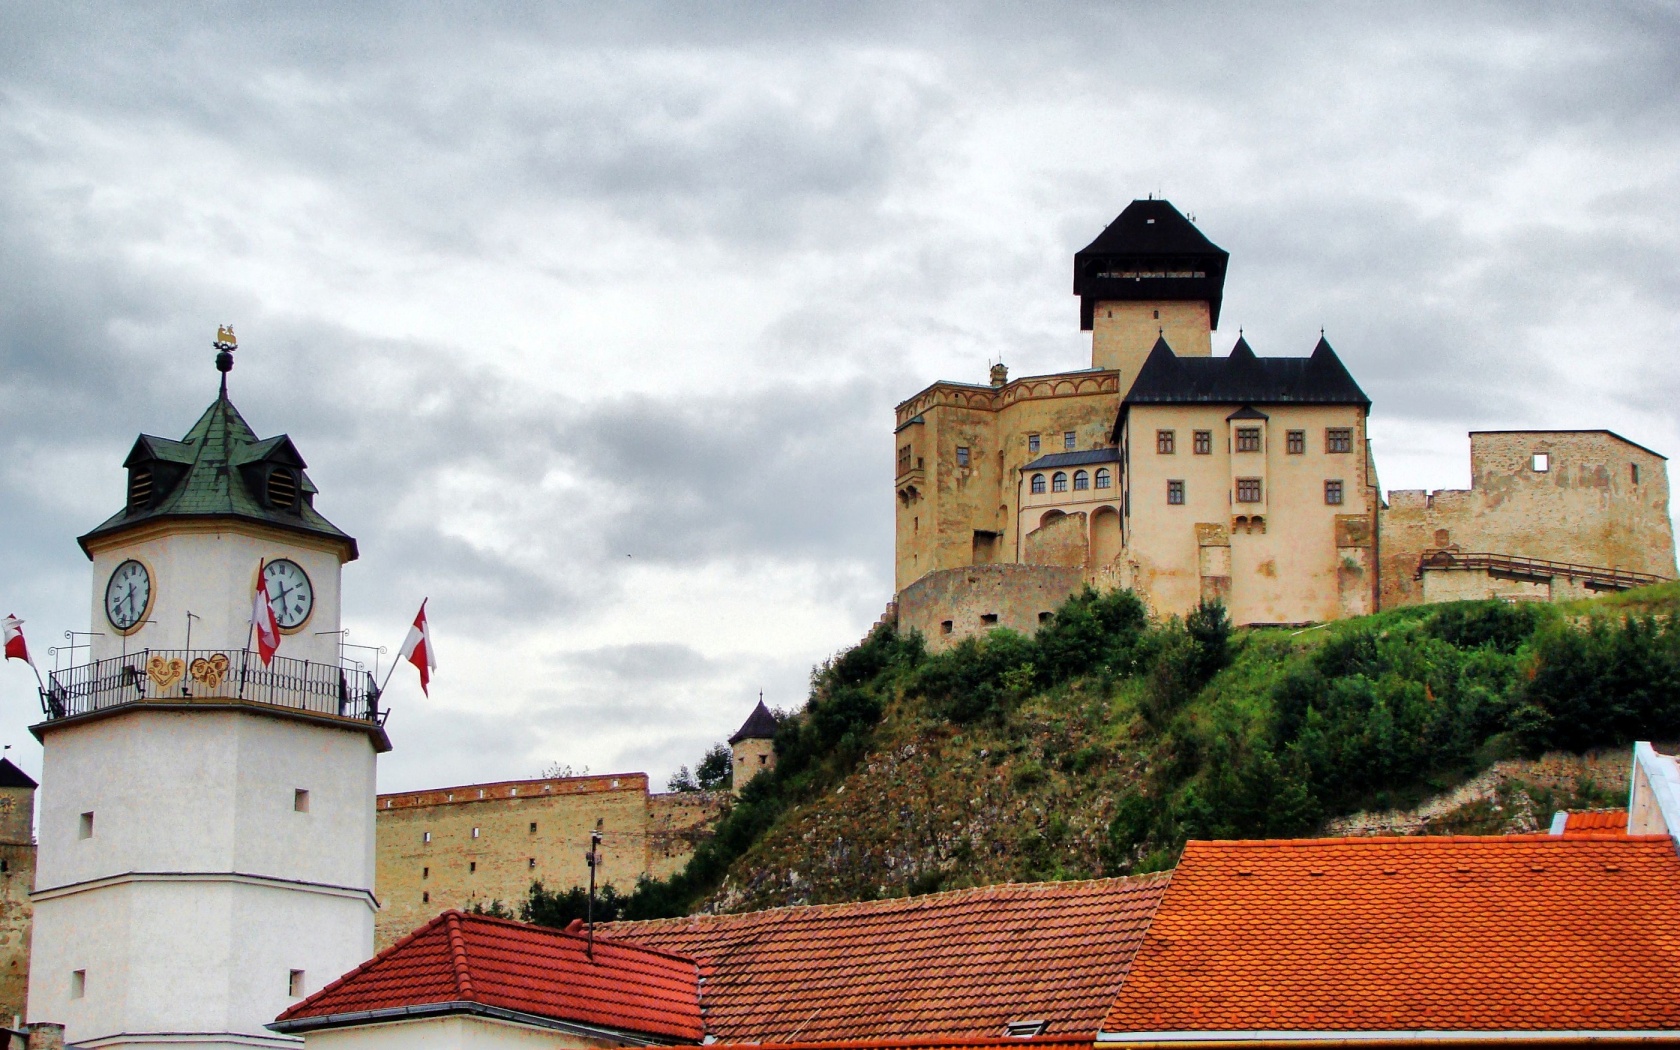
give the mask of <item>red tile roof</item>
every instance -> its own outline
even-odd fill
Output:
[[[1007,1037],[941,1038],[891,1038],[822,1042],[706,1043],[706,1050],[1024,1050],[1092,1050],[1092,1035],[1085,1033],[1076,1035],[1052,1035],[1016,1038]]]
[[[1254,1031],[1523,1031],[1680,1029],[1680,978],[1680,860],[1669,837],[1601,834],[1581,836],[1419,837],[1190,843],[1103,1027],[1106,1034]]]
[[[1565,834],[1588,831],[1602,831],[1627,832],[1629,818],[1628,810],[1592,810],[1594,811],[1567,812],[1564,830]]]
[[[707,1032],[722,1041],[804,1040],[825,1042],[915,1036],[970,1040],[1004,1035],[1006,1021],[1048,1021],[1047,1034],[1094,1034],[1166,886],[1166,875],[991,887],[871,902],[779,908],[750,913],[610,924],[612,936],[700,958],[703,965]]]
[[[697,1041],[703,1037],[696,961],[663,951],[596,938],[593,962],[586,953],[587,938],[573,933],[450,910],[279,1016],[275,1028],[294,1032],[346,1023],[346,1016],[448,1004],[470,1004],[548,1020],[650,1035],[668,1040]]]

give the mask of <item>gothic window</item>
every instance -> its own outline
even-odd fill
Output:
[[[1235,451],[1240,452],[1260,452],[1262,448],[1260,427],[1240,427],[1236,429]]]
[[[1185,501],[1185,484],[1183,480],[1168,480],[1167,485],[1167,504],[1172,505],[1182,505]]]
[[[1073,487],[1075,491],[1088,490],[1090,485],[1088,472],[1082,469],[1074,471],[1073,478]]]
[[[1212,432],[1208,430],[1195,430],[1193,436],[1193,452],[1197,455],[1209,455],[1212,451]]]
[[[1157,454],[1173,454],[1175,450],[1176,436],[1174,430],[1157,430]]]
[[[1324,482],[1325,501],[1326,505],[1341,505],[1343,501],[1343,482],[1339,479],[1329,479]]]
[[[1288,430],[1286,436],[1286,450],[1288,454],[1297,455],[1305,453],[1305,432],[1301,430]]]
[[[1052,477],[1052,488],[1053,492],[1065,492],[1068,488],[1068,477],[1066,473],[1058,471]]]
[[[1352,449],[1352,433],[1350,428],[1326,428],[1326,452],[1333,453],[1350,453]]]
[[[1065,431],[1063,437],[1065,450],[1072,451],[1076,449],[1077,441],[1077,436],[1075,431]]]
[[[1045,475],[1040,473],[1032,476],[1030,484],[1030,489],[1032,494],[1043,494],[1046,490],[1046,482]]]
[[[1240,503],[1257,503],[1262,501],[1262,483],[1260,478],[1239,478],[1236,482],[1236,500]]]
[[[1111,472],[1106,468],[1099,468],[1095,473],[1095,487],[1099,489],[1106,489],[1111,487]]]

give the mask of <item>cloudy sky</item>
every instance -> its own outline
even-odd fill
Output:
[[[1607,426],[1662,452],[1680,451],[1680,177],[1680,10],[1674,3],[1362,5],[1025,4],[53,5],[0,1],[0,605],[26,618],[37,651],[88,625],[89,568],[72,540],[121,505],[123,457],[138,431],[179,437],[215,395],[210,338],[224,320],[241,336],[233,398],[260,434],[290,433],[309,461],[322,512],[361,541],[362,558],[347,569],[345,611],[353,642],[396,646],[419,598],[429,595],[442,666],[428,702],[406,675],[394,687],[384,790],[527,776],[551,762],[664,776],[734,729],[762,691],[773,706],[797,706],[812,664],[858,639],[891,595],[891,406],[937,377],[979,381],[1000,356],[1016,375],[1086,365],[1070,258],[1134,197],[1164,194],[1232,255],[1219,348],[1242,327],[1259,354],[1304,355],[1322,327],[1374,401],[1371,429],[1385,488],[1467,485],[1467,429]],[[33,679],[16,663],[0,669],[0,735],[27,770],[39,769]]]

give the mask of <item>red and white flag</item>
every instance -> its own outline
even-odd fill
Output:
[[[28,652],[26,642],[22,631],[23,621],[14,615],[8,615],[0,620],[0,637],[3,637],[4,657],[8,659],[20,659],[34,667],[33,661]]]
[[[400,651],[400,657],[409,661],[417,668],[423,692],[429,696],[429,681],[431,674],[436,668],[435,654],[429,634],[429,628],[426,616],[426,603],[428,599],[423,601],[419,611]]]
[[[259,655],[264,665],[269,665],[281,642],[279,625],[271,604],[268,592],[268,582],[264,574],[265,563],[260,559],[250,622],[254,630]]]

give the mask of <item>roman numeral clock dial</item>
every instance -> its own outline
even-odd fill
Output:
[[[107,619],[119,632],[128,633],[136,629],[145,619],[152,597],[152,582],[146,566],[133,558],[120,563],[113,572],[107,584],[104,602]]]
[[[279,625],[283,630],[294,630],[302,626],[311,614],[313,606],[313,589],[309,577],[301,567],[291,560],[279,559],[265,563],[263,573],[270,604]]]

